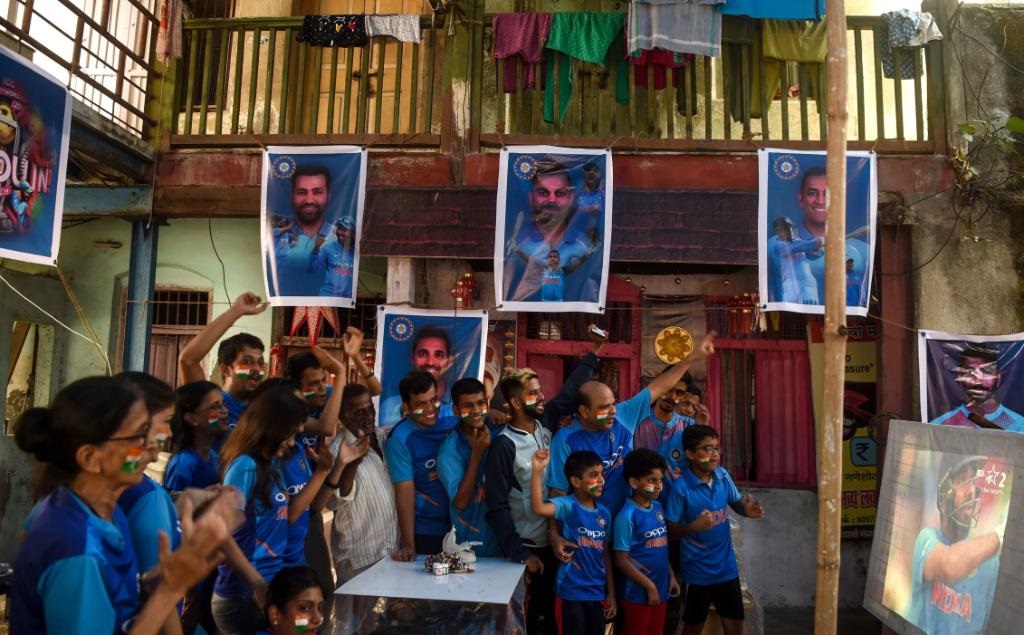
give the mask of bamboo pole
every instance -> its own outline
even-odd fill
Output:
[[[824,388],[822,425],[818,433],[819,486],[819,513],[815,627],[815,635],[836,634],[841,532],[842,438],[843,388],[845,368],[846,334],[845,321],[846,305],[845,268],[847,97],[848,90],[846,28],[844,0],[827,0],[828,85],[827,185],[829,193],[827,213],[825,252]]]

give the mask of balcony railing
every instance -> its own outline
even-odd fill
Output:
[[[136,136],[144,137],[147,127],[156,123],[146,112],[146,101],[151,79],[160,77],[153,64],[159,20],[155,13],[159,0],[123,0],[100,2],[87,2],[64,0],[10,0],[0,15],[0,32],[6,37],[4,42],[68,85],[73,95]]]
[[[310,46],[295,40],[303,22],[300,17],[190,20],[185,25],[184,55],[177,83],[179,113],[174,122],[174,145],[247,145],[254,136],[275,135],[282,143],[311,135],[341,136],[353,143],[437,145],[438,114],[434,106],[439,92],[441,29],[424,19],[421,44],[407,43],[377,37],[363,48],[329,48]]]
[[[187,22],[185,51],[176,84],[178,113],[173,125],[172,145],[253,145],[266,142],[324,143],[323,134],[338,142],[438,146],[454,118],[443,112],[442,85],[446,26],[423,19],[423,40],[419,45],[375,38],[366,48],[336,49],[308,46],[295,40],[302,23],[300,17],[191,20]],[[635,66],[631,68],[629,104],[615,102],[615,70],[574,61],[573,96],[565,119],[557,124],[542,120],[544,91],[520,87],[508,94],[501,87],[505,61],[491,58],[491,17],[456,25],[457,30],[474,29],[470,42],[478,42],[469,81],[474,84],[469,112],[466,149],[517,143],[556,143],[567,145],[665,150],[748,151],[763,143],[820,147],[827,134],[826,91],[822,64],[782,63],[778,69],[780,89],[773,94],[754,85],[767,83],[759,30],[745,42],[724,40],[728,59],[697,56],[681,69],[681,85],[655,89],[634,85]],[[848,17],[850,67],[849,136],[851,147],[903,153],[941,151],[943,133],[940,43],[934,43],[913,54],[913,79],[885,78],[880,44],[885,21],[876,17]],[[893,51],[897,70],[903,61],[900,50]]]

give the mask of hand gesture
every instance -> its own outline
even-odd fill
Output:
[[[550,462],[550,451],[546,449],[539,449],[534,454],[532,458],[532,467],[536,472],[537,470],[542,471],[546,469]]]
[[[704,357],[708,357],[715,353],[714,341],[717,334],[714,330],[710,330],[702,339],[698,349]]]
[[[350,444],[344,441],[340,443],[338,456],[337,460],[343,465],[348,465],[360,459],[366,455],[370,446],[370,436],[359,433],[354,433],[357,437],[357,442]]]
[[[765,514],[764,509],[760,502],[754,500],[752,496],[749,493],[740,501],[744,511],[744,515],[750,518],[763,518]]]
[[[414,548],[406,546],[395,550],[392,554],[392,559],[397,561],[410,562],[416,559],[416,553]]]
[[[543,562],[535,555],[530,555],[525,561],[525,565],[528,572],[532,574],[542,574],[544,570]]]
[[[502,426],[506,424],[509,420],[509,418],[503,410],[493,409],[488,412],[488,416],[494,426]]]
[[[592,350],[596,353],[607,341],[607,333],[595,325],[591,323],[588,327],[588,333],[593,344]]]
[[[661,603],[661,599],[656,586],[652,582],[647,590],[648,605],[655,606],[659,605]]]
[[[245,292],[234,301],[231,308],[240,315],[256,315],[264,311],[267,307],[268,303],[263,301],[256,295],[251,292]]]
[[[709,425],[710,417],[709,409],[702,403],[692,404],[693,413],[693,417],[696,423],[702,425]]]
[[[491,441],[490,432],[486,425],[482,425],[481,427],[474,430],[469,440],[471,451],[475,453],[482,453],[488,448]]]
[[[311,351],[318,361],[323,369],[336,376],[340,375],[344,370],[340,361],[325,350],[318,346],[311,346]]]
[[[314,448],[306,448],[307,457],[316,461],[316,470],[320,472],[326,472],[330,471],[334,464],[335,458],[330,449],[330,445],[326,440],[320,443],[318,447]]]
[[[348,326],[345,331],[344,336],[343,350],[346,356],[356,358],[359,356],[364,337],[363,332],[354,326]]]
[[[698,532],[707,531],[713,528],[713,515],[709,510],[705,509],[701,513],[695,520],[692,527]]]
[[[551,548],[556,558],[563,563],[568,563],[572,558],[579,545],[563,537],[559,534],[552,532],[549,536]]]

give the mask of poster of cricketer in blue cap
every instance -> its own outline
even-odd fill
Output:
[[[432,375],[436,383],[437,417],[453,416],[448,389],[458,380],[468,376],[483,381],[487,340],[487,312],[482,310],[443,311],[381,305],[378,309],[375,370],[384,390],[377,399],[378,419],[381,428],[392,428],[407,412],[399,391],[399,382],[412,370],[424,371]]]
[[[572,311],[603,313],[607,289],[612,221],[613,174],[611,152],[607,150],[575,149],[546,146],[521,146],[502,149],[498,188],[495,247],[495,279],[497,304],[504,310],[545,312]]]
[[[0,257],[47,265],[55,265],[59,246],[70,130],[71,106],[70,96],[65,86],[28,61],[8,49],[0,47]]]
[[[365,194],[367,154],[365,149],[349,146],[294,147],[271,146],[264,151],[261,228],[264,271],[268,300],[274,306],[330,306],[348,308],[354,306],[358,284],[359,250]]]
[[[825,287],[825,249],[826,219],[829,200],[825,152],[761,149],[759,153],[759,292],[763,310],[824,315]],[[877,193],[876,154],[869,152],[847,152],[846,215],[846,242],[844,259],[847,315],[866,316],[869,304],[875,240]]]

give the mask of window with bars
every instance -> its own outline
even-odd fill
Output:
[[[176,388],[181,383],[178,373],[178,356],[185,345],[209,323],[211,315],[211,292],[191,289],[171,288],[157,288],[151,301],[153,317],[150,348],[150,373]]]

